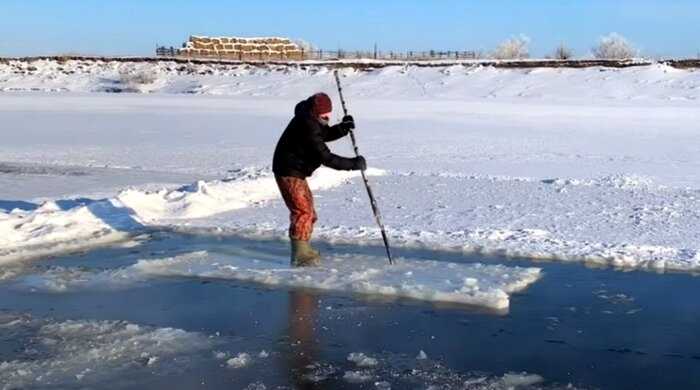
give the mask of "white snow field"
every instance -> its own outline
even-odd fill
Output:
[[[341,69],[349,110],[356,117],[358,145],[372,167],[370,176],[393,246],[567,261],[579,261],[629,268],[694,272],[700,270],[700,112],[700,72],[657,65],[617,69],[499,69],[474,65],[441,67],[396,66],[365,71]],[[288,214],[276,191],[269,167],[274,146],[297,102],[320,90],[334,97],[336,120],[342,116],[330,69],[315,66],[181,65],[165,61],[156,63],[13,61],[0,66],[0,158],[0,277],[16,276],[14,269],[30,259],[125,240],[157,228],[259,237],[285,237]],[[320,169],[313,179],[319,218],[315,239],[331,243],[382,246],[359,176]],[[338,154],[351,155],[348,139],[330,144]],[[147,74],[154,82],[134,85],[128,74]],[[321,289],[325,275],[313,280]],[[104,91],[136,91],[149,93],[108,93]],[[502,273],[518,272],[503,266]]]

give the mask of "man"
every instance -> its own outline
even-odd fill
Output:
[[[295,114],[279,140],[274,153],[273,162],[273,171],[281,194],[290,212],[291,265],[297,267],[320,265],[320,253],[312,248],[309,241],[317,218],[313,202],[313,196],[306,180],[321,165],[340,170],[366,170],[366,160],[361,156],[354,158],[346,158],[331,153],[325,143],[342,138],[355,127],[352,116],[345,116],[340,124],[329,126],[332,104],[331,99],[324,93],[317,93],[296,105]]]

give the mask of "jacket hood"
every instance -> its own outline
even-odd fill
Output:
[[[313,96],[312,96],[298,103],[295,108],[294,114],[298,117],[305,117],[312,116],[313,102]]]

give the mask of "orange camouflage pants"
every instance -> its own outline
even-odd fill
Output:
[[[317,215],[314,207],[313,196],[306,180],[300,178],[284,176],[276,176],[276,181],[281,194],[290,213],[290,220],[289,235],[290,239],[307,241],[311,238],[314,224],[317,220]]]

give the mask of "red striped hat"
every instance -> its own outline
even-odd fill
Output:
[[[317,93],[312,96],[313,106],[312,113],[316,116],[332,112],[332,102],[330,98],[327,94],[323,93]]]

